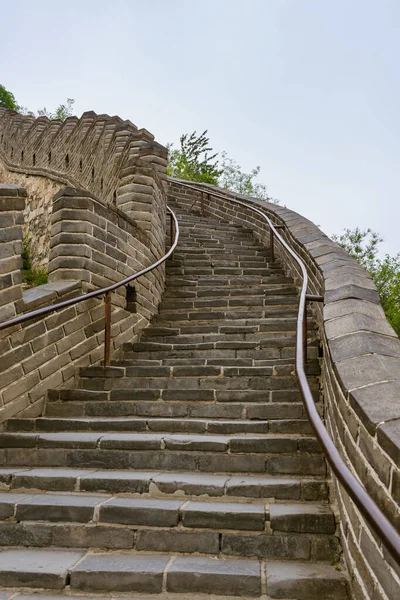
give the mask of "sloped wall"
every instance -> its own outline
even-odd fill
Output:
[[[306,264],[309,277],[309,293],[325,296],[324,306],[315,305],[323,350],[322,381],[327,429],[345,461],[395,527],[400,528],[400,341],[386,319],[371,277],[343,250],[307,219],[287,208],[235,194],[229,194],[264,210],[274,223],[285,226],[280,233]],[[349,497],[333,476],[332,493],[340,512],[341,537],[345,560],[352,578],[352,589],[355,600],[398,600],[400,587],[400,569],[374,535]],[[207,194],[213,190],[227,194],[225,190],[202,184],[205,214],[248,227],[261,242],[269,244],[268,226],[250,210]],[[200,214],[201,194],[180,185],[178,180],[169,179],[168,198]],[[290,273],[300,282],[300,272],[276,240],[274,249]]]
[[[79,119],[73,117],[62,123],[42,117],[35,120],[0,108],[0,321],[114,283],[151,265],[165,254],[166,200],[165,194],[167,150],[156,143],[150,133],[116,117],[86,113]],[[104,306],[101,298],[84,301],[53,314],[0,331],[0,423],[15,415],[40,415],[48,389],[73,385],[77,367],[98,363],[103,358],[104,324]],[[165,283],[165,265],[161,266],[135,282],[134,300],[126,301],[127,288],[123,288],[112,294],[112,351],[116,356],[124,342],[134,341],[157,310]],[[32,249],[38,265],[48,261],[49,284],[23,292],[21,273],[21,241],[24,228],[32,235]]]
[[[24,218],[26,232],[32,236],[33,259],[36,266],[46,265],[48,261],[50,234],[48,223],[52,208],[52,196],[65,185],[89,191],[106,203],[118,207],[131,217],[141,229],[154,233],[163,228],[163,215],[160,211],[160,200],[166,180],[167,150],[154,140],[154,136],[145,129],[139,129],[132,123],[115,116],[97,115],[93,112],[85,112],[81,118],[71,117],[63,122],[50,120],[46,117],[35,118],[0,108],[0,182],[23,185],[28,193]],[[159,238],[159,251],[163,246],[163,240]]]

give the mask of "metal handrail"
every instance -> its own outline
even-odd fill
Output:
[[[306,329],[307,318],[306,311],[306,300],[315,301],[320,301],[322,297],[310,295],[307,299],[308,274],[304,263],[276,230],[282,227],[274,225],[266,214],[253,206],[228,195],[224,195],[207,188],[207,194],[245,207],[260,215],[269,225],[271,236],[275,236],[300,267],[303,279],[300,295],[297,321],[296,342],[296,372],[306,411],[313,428],[332,470],[359,510],[371,527],[378,535],[395,560],[400,566],[400,536],[394,527],[343,461],[318,412],[305,374],[305,368],[304,333]],[[204,192],[197,187],[182,181],[173,181],[175,183],[199,192]]]
[[[104,365],[109,367],[110,361],[111,333],[111,293],[118,288],[126,285],[158,267],[172,255],[178,243],[179,237],[179,225],[175,214],[168,205],[167,210],[171,217],[171,246],[168,252],[151,265],[134,274],[106,287],[95,290],[69,299],[61,302],[28,312],[8,320],[4,322],[0,323],[0,331],[27,321],[56,311],[57,310],[82,302],[86,300],[104,295],[105,297],[105,330],[104,353]]]

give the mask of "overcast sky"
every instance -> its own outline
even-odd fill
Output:
[[[260,181],[268,186],[268,193],[315,222],[328,234],[357,226],[374,228],[386,239],[381,251],[394,254],[400,251],[400,171],[399,167],[400,99],[399,65],[400,53],[400,0],[150,0],[86,0],[62,2],[44,0],[0,2],[0,82],[15,95],[18,103],[35,111],[44,106],[52,110],[68,97],[74,98],[77,116],[87,110],[118,115],[150,130],[160,143],[177,142],[181,133],[208,130],[213,149],[226,152],[245,170],[261,165]]]

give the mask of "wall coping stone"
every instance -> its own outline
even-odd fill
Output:
[[[78,292],[82,290],[82,285],[80,281],[64,280],[66,281],[59,281],[43,284],[23,291],[22,300],[24,312],[36,309],[40,306],[45,306],[49,304],[53,301],[61,298],[67,294],[75,291]]]

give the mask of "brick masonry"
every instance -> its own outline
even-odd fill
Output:
[[[274,223],[285,226],[280,232],[282,236],[304,261],[309,275],[309,293],[325,296],[324,306],[318,305],[314,307],[319,326],[324,359],[322,363],[322,390],[324,398],[326,426],[345,461],[392,523],[400,528],[400,341],[386,319],[371,277],[342,249],[307,219],[284,207],[233,194],[232,196],[262,208]],[[352,590],[355,600],[395,599],[398,595],[400,570],[376,538],[346,493],[332,475],[332,494],[339,508],[341,534],[344,557],[352,577]],[[269,226],[248,209],[209,195],[213,190],[227,194],[225,190],[202,184],[205,215],[236,224],[241,223],[251,231],[257,239],[269,245]],[[200,214],[201,194],[185,188],[177,180],[169,179],[168,195],[184,207]],[[299,269],[276,240],[275,249],[290,274],[301,282]]]
[[[79,119],[72,117],[63,123],[42,117],[37,120],[0,108],[0,182],[0,211],[0,321],[116,282],[152,264],[165,253],[166,202],[166,149],[156,143],[151,133],[117,117],[86,113]],[[36,321],[31,321],[0,333],[2,359],[0,367],[0,422],[16,415],[34,416],[42,413],[47,389],[73,385],[77,367],[99,363],[103,353],[104,306],[101,298],[83,302]],[[127,287],[112,294],[112,352],[116,357],[124,342],[135,340],[157,310],[165,283],[165,266],[161,266],[135,283],[127,298]],[[35,267],[48,264],[49,284],[23,292],[20,268],[23,230],[31,235]]]
[[[32,118],[0,107],[0,182],[21,184],[28,192],[24,218],[24,230],[32,237],[33,261],[35,266],[45,266],[48,261],[50,237],[49,226],[53,195],[66,185],[72,187],[89,191],[107,204],[116,206],[132,217],[140,228],[147,231],[162,231],[165,202],[161,198],[166,179],[167,150],[155,141],[153,135],[145,129],[139,129],[129,121],[124,121],[117,116],[97,115],[93,112],[85,112],[81,118],[71,117],[64,122],[50,120],[46,117]],[[161,235],[159,249],[164,244]]]

